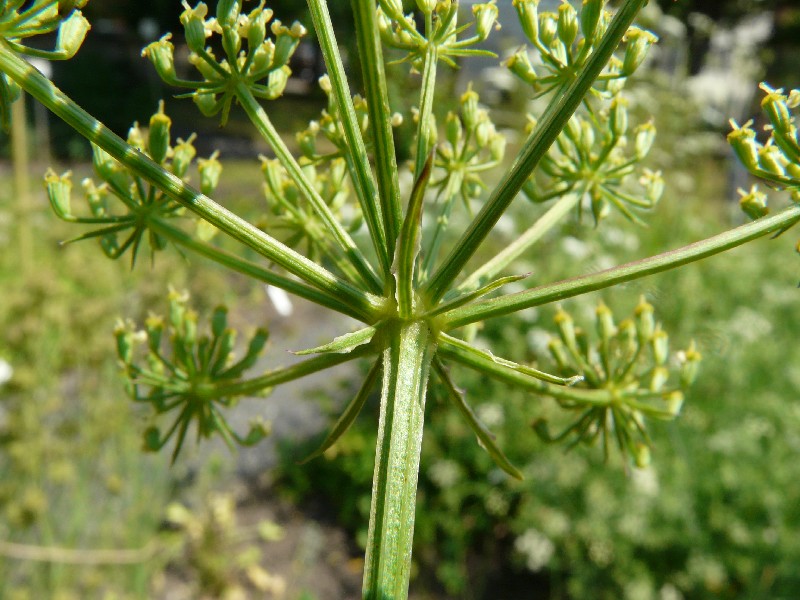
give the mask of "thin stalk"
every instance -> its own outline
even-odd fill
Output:
[[[28,137],[24,94],[20,94],[20,98],[11,105],[11,113],[12,117],[11,130],[12,145],[11,149],[14,178],[14,192],[16,199],[17,223],[16,228],[19,247],[19,263],[22,273],[26,276],[30,274],[33,260],[33,234],[30,217],[30,178]]]
[[[384,275],[384,279],[388,279],[390,275],[393,247],[387,245],[386,236],[381,209],[377,196],[376,184],[354,108],[351,94],[332,25],[326,2],[322,0],[308,0],[308,4],[321,50],[326,62],[329,77],[339,110],[349,156],[348,164],[352,165],[351,173],[355,190],[377,255]]]
[[[429,304],[438,301],[444,294],[524,185],[541,159],[547,152],[590,89],[594,81],[603,69],[638,12],[648,0],[628,0],[614,17],[602,39],[578,76],[562,90],[557,92],[515,160],[513,165],[494,190],[487,202],[427,284],[425,290]]]
[[[299,164],[286,146],[282,138],[275,128],[268,116],[245,83],[239,82],[236,87],[237,98],[255,127],[268,143],[281,163],[313,207],[327,228],[356,270],[363,283],[369,286],[373,293],[382,293],[383,284],[355,243],[333,214],[327,204],[307,178]]]
[[[357,41],[368,107],[370,124],[369,133],[372,139],[379,195],[384,223],[387,248],[393,249],[399,234],[402,217],[397,164],[394,141],[391,125],[391,109],[389,103],[385,70],[374,0],[352,0],[351,4],[354,12]]]
[[[461,291],[469,291],[478,287],[493,278],[535,244],[575,207],[583,195],[583,189],[581,191],[564,195],[543,215],[528,229],[492,258],[474,272],[457,287]]]
[[[712,237],[674,250],[591,274],[581,276],[542,286],[526,291],[480,302],[453,310],[443,315],[440,326],[445,331],[472,323],[580,295],[671,269],[721,253],[766,235],[782,232],[800,221],[800,206],[794,205],[776,215],[760,219]]]
[[[101,148],[133,172],[153,184],[169,196],[219,229],[313,286],[336,296],[368,313],[378,312],[381,307],[381,300],[362,291],[299,254],[213,201],[158,165],[142,153],[134,149],[100,122],[82,109],[39,72],[0,43],[0,69],[13,79],[16,83],[84,137]]]
[[[369,318],[368,313],[361,313],[357,309],[326,293],[315,288],[276,273],[244,259],[196,239],[179,229],[171,226],[154,218],[150,223],[150,229],[176,244],[232,270],[243,274],[262,282],[282,289],[294,295],[362,321]]]
[[[419,119],[417,133],[417,144],[415,162],[415,174],[418,178],[430,153],[430,142],[433,125],[431,121],[432,117],[438,59],[438,50],[436,44],[430,43],[426,52],[420,94]]]
[[[423,429],[425,399],[430,366],[434,353],[433,338],[426,324],[422,322],[397,322],[389,324],[383,359],[384,368],[381,405],[363,588],[363,598],[370,600],[400,600],[407,598],[416,503],[416,493]]]
[[[230,384],[209,384],[208,395],[216,397],[254,395],[274,386],[292,381],[323,370],[375,353],[375,347],[369,344],[357,347],[348,353],[326,353],[297,363],[288,367],[276,369],[255,378]]]

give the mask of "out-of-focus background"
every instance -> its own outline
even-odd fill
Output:
[[[235,455],[216,443],[189,448],[173,467],[167,455],[141,452],[146,417],[126,397],[118,371],[112,329],[119,316],[140,322],[151,310],[164,313],[167,286],[189,290],[200,309],[229,303],[233,323],[244,330],[268,324],[273,341],[259,368],[287,363],[287,350],[307,347],[347,330],[352,324],[302,302],[277,306],[259,285],[171,251],[131,267],[107,260],[90,241],[64,246],[58,243],[81,233],[51,215],[41,183],[45,169],[72,170],[76,182],[92,173],[89,144],[28,100],[24,152],[14,154],[28,176],[15,178],[10,137],[0,134],[0,599],[271,598],[322,600],[359,597],[362,548],[366,535],[376,422],[375,401],[335,448],[308,465],[297,465],[361,382],[358,366],[277,389],[270,397],[243,401],[234,420],[259,413],[272,422],[273,435],[259,446]],[[666,600],[718,598],[795,599],[800,589],[800,310],[800,266],[793,232],[690,267],[566,304],[571,313],[586,321],[600,297],[622,318],[644,293],[677,348],[694,339],[704,357],[701,375],[676,423],[653,424],[654,465],[628,473],[618,461],[604,462],[599,448],[546,447],[528,427],[534,418],[556,412],[551,402],[458,372],[457,379],[512,461],[532,476],[521,482],[510,481],[492,463],[463,422],[432,391],[419,484],[413,598]],[[729,117],[742,122],[758,114],[758,82],[789,88],[800,86],[800,8],[794,0],[662,1],[647,7],[640,22],[662,37],[645,73],[629,84],[634,114],[653,113],[659,136],[649,161],[664,173],[667,193],[641,229],[613,217],[596,229],[589,222],[566,224],[519,267],[536,283],[599,269],[687,243],[744,221],[735,191],[752,183],[735,165],[725,141]],[[237,112],[224,130],[161,84],[140,49],[167,31],[180,31],[177,1],[106,0],[90,2],[85,11],[94,26],[78,57],[66,64],[41,65],[70,96],[124,137],[132,121],[146,123],[163,97],[178,137],[197,132],[200,156],[219,149],[225,169],[216,197],[227,206],[255,220],[264,210],[258,154],[270,152]],[[534,104],[496,60],[481,59],[443,77],[438,109],[444,116],[471,78],[513,146]],[[325,68],[311,36],[298,49],[287,94],[267,109],[289,141],[326,105],[316,81]],[[554,311],[547,308],[486,325],[479,333],[497,352],[531,360],[543,354]],[[330,3],[357,91],[360,83],[347,2]],[[521,44],[511,2],[500,0],[502,30],[491,38],[500,58]],[[396,109],[406,111],[416,103],[417,80],[402,65],[392,72]],[[283,22],[299,19],[312,29],[302,3],[285,0],[269,3]],[[516,233],[509,221],[492,241],[499,249]],[[407,156],[408,128],[397,131],[400,152]],[[532,208],[520,197],[520,212]]]

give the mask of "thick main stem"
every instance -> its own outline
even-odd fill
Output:
[[[418,321],[406,322],[398,321],[387,326],[387,341],[383,359],[384,368],[381,406],[363,589],[363,598],[371,600],[394,600],[407,598],[416,502],[416,493],[423,431],[425,400],[430,366],[434,353],[433,337],[426,323]]]

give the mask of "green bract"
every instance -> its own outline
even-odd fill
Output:
[[[88,217],[72,213],[69,176],[46,176],[51,203],[60,218],[102,227],[81,237],[99,237],[104,251],[115,258],[131,247],[133,260],[145,231],[154,250],[169,243],[360,321],[362,325],[302,354],[315,356],[255,377],[248,374],[267,336],[257,331],[241,360],[233,361],[233,337],[221,308],[212,315],[209,336],[198,333],[197,316],[187,308],[185,297],[173,293],[169,319],[150,318],[141,332],[124,323],[117,331],[118,350],[134,399],[149,403],[157,414],[176,414],[164,431],[153,427],[146,434],[147,447],[160,448],[174,435],[176,454],[193,422],[199,438],[219,433],[229,441],[256,441],[265,431],[258,427],[246,438],[236,438],[222,412],[239,398],[352,360],[369,359],[368,376],[315,455],[331,446],[349,427],[375,386],[380,388],[381,400],[363,596],[374,599],[407,597],[418,473],[430,373],[498,466],[511,476],[521,477],[457,387],[456,365],[525,390],[538,398],[552,398],[577,417],[559,437],[615,442],[628,462],[644,467],[651,457],[644,417],[674,418],[697,369],[700,354],[692,347],[677,356],[672,376],[666,333],[654,323],[652,306],[642,301],[633,318],[617,324],[604,304],[596,313],[597,343],[591,343],[563,310],[557,317],[558,338],[550,346],[559,374],[540,369],[540,356],[500,357],[472,342],[474,331],[459,328],[674,268],[788,228],[800,221],[800,205],[688,246],[608,269],[507,294],[502,287],[525,278],[512,267],[517,257],[543,257],[532,249],[571,213],[590,208],[597,222],[614,208],[634,222],[659,199],[665,186],[660,174],[641,165],[654,142],[653,124],[630,126],[622,87],[643,61],[656,36],[631,24],[647,0],[625,0],[613,14],[602,0],[584,0],[580,11],[564,1],[555,13],[539,13],[537,0],[513,1],[535,55],[520,50],[506,65],[546,103],[526,128],[522,117],[516,129],[524,134],[516,155],[507,159],[505,139],[470,86],[456,108],[436,122],[437,69],[488,52],[478,47],[497,26],[498,8],[494,2],[475,4],[466,24],[459,24],[459,4],[453,0],[417,0],[419,24],[400,0],[352,1],[364,94],[352,94],[325,0],[307,1],[328,74],[320,82],[329,100],[325,112],[297,137],[301,156],[296,157],[276,130],[264,106],[283,93],[291,73],[289,62],[305,32],[300,24],[285,26],[262,1],[220,0],[213,15],[206,4],[184,5],[180,21],[194,78],[184,79],[175,66],[176,49],[168,34],[143,50],[166,83],[186,90],[203,115],[218,115],[225,125],[235,100],[275,155],[262,160],[267,215],[254,225],[212,200],[222,172],[216,154],[198,162],[199,190],[189,184],[187,174],[195,153],[191,140],[171,142],[169,118],[159,109],[146,132],[135,126],[125,142],[87,114],[23,59],[30,51],[21,42],[29,31],[60,27],[56,53],[66,58],[87,31],[77,11],[63,21],[59,9],[74,6],[54,2],[4,3],[0,25],[0,90],[5,107],[21,87],[94,144],[95,170],[103,183],[85,183]],[[731,134],[738,153],[759,176],[797,192],[798,151],[793,116],[799,96],[769,90],[765,106],[772,123],[772,140],[761,146],[747,125]],[[421,75],[419,101],[411,118],[391,112],[384,53]],[[478,262],[479,250],[521,192],[536,201],[513,215],[512,237],[499,252]],[[415,128],[410,165],[399,164],[392,128],[404,119]],[[212,244],[216,231],[258,256],[252,262]],[[745,204],[751,215],[765,214],[766,202],[753,191]],[[453,233],[454,208],[463,204],[466,226]],[[189,230],[181,217],[191,212],[205,225]],[[367,236],[355,236],[363,221]],[[555,201],[544,210],[537,202]]]

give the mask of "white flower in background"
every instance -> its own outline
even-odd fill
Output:
[[[455,485],[461,478],[462,474],[460,465],[454,461],[449,459],[436,461],[429,469],[429,477],[435,484],[441,488],[446,488]]]
[[[515,541],[514,546],[516,550],[526,558],[526,565],[528,569],[534,572],[538,572],[548,564],[554,553],[555,547],[552,541],[546,536],[534,528],[527,530],[519,537]]]
[[[494,403],[480,404],[476,409],[477,416],[480,421],[490,429],[502,426],[505,420],[505,414],[501,405]]]
[[[572,236],[564,237],[561,242],[562,250],[568,255],[576,260],[580,260],[585,258],[591,254],[591,249],[587,243]]]
[[[0,386],[10,381],[13,376],[13,369],[11,365],[6,361],[0,358]]]
[[[265,285],[266,292],[276,311],[280,316],[285,317],[292,315],[293,311],[293,305],[289,296],[284,290],[270,285]]]

